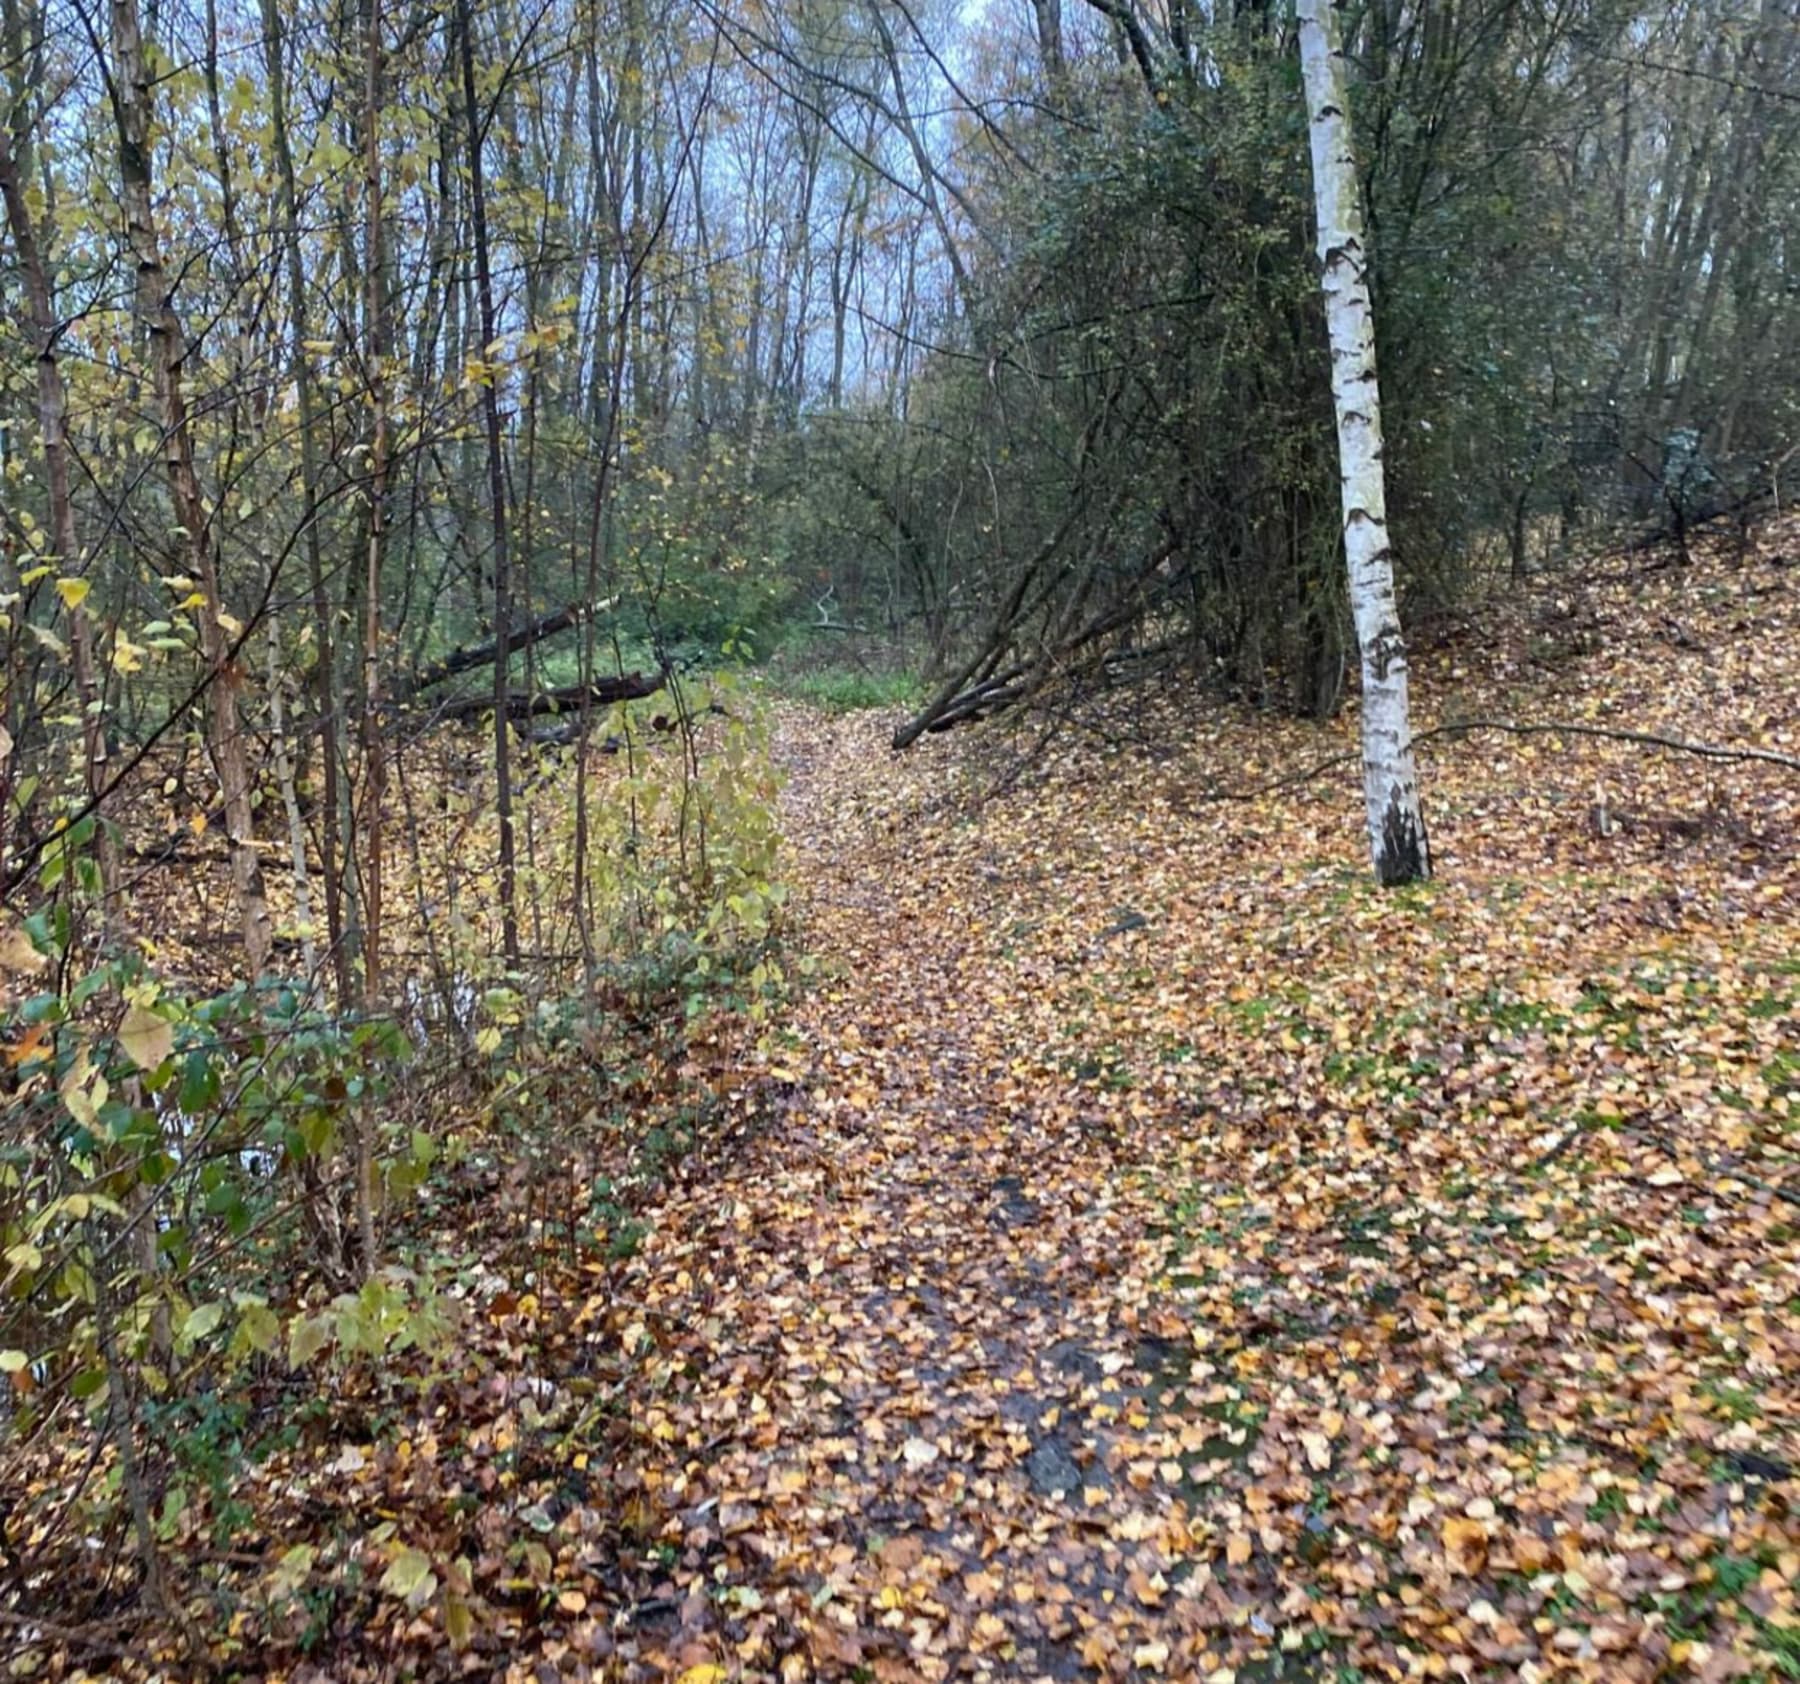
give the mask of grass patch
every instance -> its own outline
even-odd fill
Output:
[[[917,704],[922,694],[918,680],[911,673],[899,671],[876,672],[852,668],[827,668],[781,673],[773,678],[781,693],[835,715],[880,708],[907,707]]]

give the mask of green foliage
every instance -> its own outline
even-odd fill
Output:
[[[774,681],[783,693],[835,716],[870,709],[906,708],[919,700],[923,689],[915,677],[905,672],[880,672],[848,667],[819,667],[779,673]]]
[[[24,1041],[14,1050],[20,1087],[0,1161],[0,1342],[12,1369],[32,1367],[40,1379],[15,1421],[21,1427],[60,1393],[98,1404],[123,1362],[131,1388],[176,1401],[205,1374],[216,1382],[281,1349],[293,1290],[272,1301],[277,1261],[345,1228],[344,1171],[351,1131],[371,1131],[376,1176],[394,1198],[415,1178],[421,1143],[382,1125],[384,1100],[414,1051],[391,1020],[348,1021],[318,1011],[296,990],[281,988],[265,999],[246,987],[195,1000],[150,975],[137,955],[112,956],[84,971],[68,966],[66,898],[25,926],[64,982],[23,1002]],[[402,1334],[350,1336],[341,1305],[334,1340],[342,1350],[370,1350],[434,1337],[434,1311],[413,1310]],[[336,1256],[314,1256],[327,1273],[349,1267],[341,1243]],[[304,1358],[321,1348],[297,1333],[289,1353]]]
[[[760,1017],[782,977],[776,946],[788,891],[779,874],[779,821],[775,803],[780,780],[768,751],[768,725],[745,685],[720,676],[699,694],[677,691],[672,729],[658,731],[639,709],[616,709],[600,730],[618,741],[625,773],[591,811],[587,897],[594,911],[595,958],[602,974],[642,1001],[674,995],[693,1013],[726,996]]]
[[[771,643],[793,610],[796,586],[779,541],[779,523],[757,486],[747,484],[732,452],[724,446],[697,456],[680,480],[654,467],[622,489],[615,513],[614,572],[622,587],[617,619],[621,636],[677,659],[715,661],[724,653],[748,654]]]

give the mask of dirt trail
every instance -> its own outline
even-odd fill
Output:
[[[1015,1077],[1003,1026],[1020,1015],[974,985],[970,968],[994,935],[990,869],[935,857],[886,830],[881,758],[844,732],[802,748],[789,742],[788,822],[804,886],[808,939],[826,978],[799,1006],[793,1080],[763,1136],[715,1183],[659,1210],[639,1289],[647,1306],[703,1335],[648,1435],[669,1453],[645,1469],[661,1509],[678,1521],[692,1656],[723,1636],[753,1668],[791,1677],[1074,1676],[1118,1652],[1120,1612],[1132,1609],[1155,1661],[1158,1625],[1180,1624],[1166,1521],[1151,1514],[1148,1470],[1124,1466],[1119,1428],[1148,1389],[1176,1373],[1176,1347],[1140,1321],[1146,1282],[1162,1252],[1145,1228],[1154,1206],[1102,1120],[1039,1104]]]
[[[1440,758],[1430,787],[1443,877],[1427,889],[1384,894],[1369,883],[1353,779],[1323,780],[1263,802],[1208,804],[1195,791],[1320,760],[1319,732],[1189,708],[1140,733],[1141,708],[1061,741],[1046,772],[976,811],[966,798],[1008,750],[995,734],[888,756],[876,720],[783,716],[787,824],[817,978],[725,1096],[740,1120],[650,1212],[650,1236],[615,1284],[632,1364],[632,1445],[615,1470],[643,1596],[612,1623],[627,1677],[684,1679],[1186,1678],[1221,1684],[1414,1678],[1775,1679],[1800,1647],[1800,1536],[1791,1501],[1800,1460],[1800,1257],[1791,1218],[1800,1176],[1794,944],[1800,937],[1800,792],[1766,768],[1736,767],[1702,789],[1688,767],[1600,744],[1546,758],[1519,742]],[[1772,678],[1685,699],[1679,734],[1748,741]],[[1602,699],[1641,681],[1649,628],[1568,682]],[[1600,835],[1584,817],[1597,779],[1627,794],[1630,823]],[[1456,645],[1434,657],[1440,687],[1464,672]],[[1503,688],[1517,664],[1505,643],[1485,646]]]

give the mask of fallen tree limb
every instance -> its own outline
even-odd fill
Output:
[[[894,731],[892,745],[896,751],[906,749],[923,734],[945,731],[962,721],[1001,711],[1034,695],[1054,680],[1108,669],[1115,661],[1126,664],[1141,657],[1141,650],[1095,652],[1093,646],[1131,623],[1142,611],[1142,603],[1128,603],[1098,612],[1086,625],[1001,672],[991,672],[1005,649],[1005,637],[989,643],[984,654],[945,685],[919,713]],[[1152,552],[1139,574],[1140,582],[1174,551],[1170,543]],[[1017,591],[1004,616],[1009,622],[1017,607]]]
[[[1800,757],[1757,747],[1702,743],[1648,731],[1564,722],[1517,722],[1484,718],[1447,722],[1415,734],[1415,743],[1439,736],[1491,731],[1520,736],[1565,735],[1623,742],[1720,761],[1761,762],[1800,773]]]
[[[1553,721],[1521,722],[1482,718],[1446,722],[1415,733],[1413,740],[1416,745],[1441,737],[1466,735],[1486,730],[1518,736],[1564,735],[1622,742],[1719,761],[1769,764],[1800,773],[1800,758],[1756,747],[1701,743],[1654,732]],[[1200,799],[1224,802],[1249,801],[1306,783],[1326,772],[1360,760],[1361,749],[1349,749],[1258,785],[1205,791]]]
[[[457,675],[494,663],[501,654],[501,640],[493,639],[483,644],[458,648],[401,681],[394,689],[393,699],[403,701],[423,690]],[[577,602],[565,605],[525,624],[513,628],[505,641],[506,653],[510,654],[580,624],[590,613],[589,604]]]
[[[999,610],[979,653],[949,679],[915,716],[894,730],[891,746],[897,751],[906,749],[922,735],[934,728],[950,709],[961,708],[965,686],[983,684],[1002,655],[1037,573],[1054,558],[1073,530],[1085,503],[1078,499],[1072,503],[1059,524],[1024,568]],[[966,709],[957,716],[967,717]]]
[[[579,710],[583,702],[583,686],[579,683],[511,696],[506,707],[509,719],[526,720],[545,715],[567,714]],[[596,677],[587,688],[587,698],[594,706],[609,706],[619,702],[643,699],[663,689],[664,675],[634,672],[613,677]],[[462,722],[493,712],[494,701],[486,695],[454,700],[433,711],[440,718]]]

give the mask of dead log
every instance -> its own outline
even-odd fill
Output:
[[[526,737],[528,744],[533,748],[575,746],[582,732],[579,717],[530,727]],[[623,739],[616,735],[610,735],[602,739],[590,740],[590,747],[596,752],[609,755],[622,752],[624,746]]]
[[[583,686],[579,683],[509,696],[508,719],[523,721],[544,716],[577,713],[583,704]],[[591,705],[603,707],[651,696],[663,688],[663,674],[634,672],[613,677],[597,677],[587,688],[587,698]],[[494,705],[490,697],[483,695],[453,700],[432,711],[441,718],[465,723],[491,713]]]
[[[977,676],[998,651],[992,651],[966,671],[953,691],[947,686],[919,714],[896,729],[892,740],[895,750],[903,750],[923,734],[943,732],[964,721],[983,719],[1026,700],[1054,681],[1072,682],[1108,672],[1117,655],[1101,647],[1105,638],[1129,625],[1139,612],[1136,604],[1099,615],[1053,649],[1039,651],[1030,659],[988,676]],[[1127,662],[1139,654],[1134,649],[1123,656]]]
[[[458,648],[391,687],[394,699],[403,700],[450,678],[494,663],[502,652],[500,639],[491,639],[486,643]],[[565,605],[525,624],[514,627],[505,641],[507,655],[580,624],[589,612],[588,604],[576,602]]]

